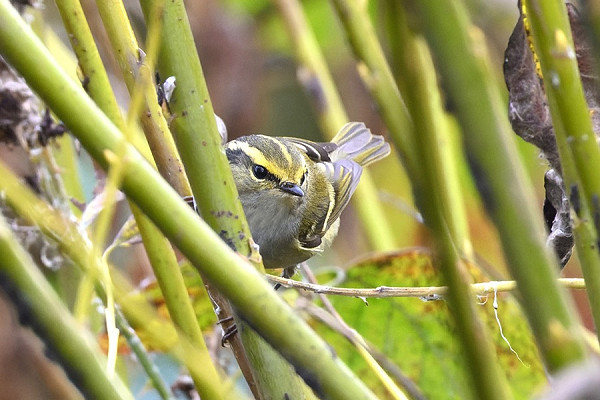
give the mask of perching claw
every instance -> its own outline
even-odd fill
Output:
[[[281,277],[287,279],[291,278],[296,272],[298,268],[298,265],[294,265],[289,267],[284,268],[282,272]],[[283,284],[278,283],[274,286],[274,290],[277,291],[282,285]]]

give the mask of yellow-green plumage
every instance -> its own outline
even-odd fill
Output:
[[[352,122],[345,125],[330,143],[317,143],[301,139],[281,137],[276,138],[260,135],[249,135],[230,142],[226,145],[226,152],[254,241],[258,244],[265,268],[285,268],[294,266],[321,252],[330,245],[337,232],[340,214],[347,204],[358,183],[363,167],[388,155],[391,149],[381,136],[374,135],[361,123]]]

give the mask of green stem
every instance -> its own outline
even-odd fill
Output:
[[[133,328],[130,325],[127,320],[120,311],[117,311],[115,315],[116,319],[116,324],[118,328],[130,347],[139,363],[148,376],[153,386],[157,391],[161,399],[166,400],[175,400],[169,387],[160,374],[158,368],[151,358],[144,345]]]
[[[420,175],[421,166],[414,152],[415,146],[413,138],[409,133],[414,131],[413,125],[378,40],[365,8],[367,3],[351,0],[331,0],[346,31],[347,37],[359,63],[357,69],[379,108],[380,113],[387,127],[401,157],[404,166],[412,182],[421,182]]]
[[[176,88],[169,103],[174,119],[171,124],[172,133],[187,171],[195,171],[189,177],[194,198],[202,216],[217,232],[227,233],[227,240],[233,248],[251,258],[252,247],[249,242],[250,233],[240,205],[236,200],[237,194],[228,164],[221,150],[221,141],[216,124],[214,113],[189,25],[183,4],[179,2],[168,2],[160,15],[165,27],[161,36],[161,55],[158,66],[162,76],[176,76]],[[264,387],[257,385],[254,368],[249,362],[240,335],[232,335],[230,342],[235,357],[254,395],[258,398]],[[244,322],[235,316],[228,302],[214,287],[208,279],[204,279],[221,321],[234,317],[235,323],[241,332]],[[152,10],[155,5],[155,1],[140,1],[146,20],[150,22],[159,17],[152,15]],[[273,352],[269,348],[265,347],[263,352]],[[204,190],[208,186],[212,190]]]
[[[170,183],[175,190],[182,196],[187,196],[192,193],[166,120],[158,101],[155,85],[147,84],[142,86],[144,101],[144,109],[139,115],[140,121],[159,171]],[[140,49],[121,0],[105,0],[96,2],[101,17],[126,84],[131,95],[135,95],[136,82],[141,76],[142,69],[146,69],[146,76],[152,79],[151,66],[146,64],[141,58]]]
[[[589,204],[585,198],[581,198],[578,205],[570,205],[577,210],[573,215],[573,229],[577,253],[586,283],[586,288],[592,314],[596,326],[600,325],[600,255],[597,248],[598,238],[590,212]],[[565,190],[572,201],[579,191],[578,187],[581,185],[572,154],[569,149],[566,132],[561,119],[557,119],[552,121],[560,160],[560,164]],[[600,330],[596,330],[597,339],[600,339]]]
[[[60,251],[65,255],[86,274],[98,274],[103,260],[90,258],[91,248],[88,236],[83,236],[78,226],[35,196],[29,189],[19,182],[17,178],[0,162],[0,189],[5,195],[5,200],[18,215],[25,220],[39,227],[44,235],[56,241],[60,247]],[[206,350],[192,343],[183,332],[178,332],[173,325],[163,319],[158,317],[156,312],[144,301],[140,302],[138,297],[132,295],[135,291],[113,267],[111,272],[115,297],[128,319],[134,326],[141,327],[148,333],[149,340],[156,344],[157,348],[166,352],[169,351],[189,369],[190,373],[199,384],[203,391],[209,393],[219,393],[224,390],[224,386],[220,382],[209,378],[205,371],[205,365],[200,364],[197,360],[204,360],[202,354]],[[102,300],[106,304],[106,292],[105,287],[96,282],[95,289]]]
[[[105,90],[110,87],[109,81],[94,43],[92,35],[79,2],[70,0],[56,1],[73,48],[77,56],[84,75],[84,81],[89,92],[102,110],[117,124],[121,123],[120,127],[123,128],[122,120],[119,109],[111,90]],[[108,231],[110,222],[114,214],[115,198],[118,184],[120,180],[120,168],[112,168],[108,176],[103,195],[105,196],[106,204],[97,219],[96,229],[93,234],[94,252],[89,255],[94,258],[99,256]],[[109,364],[108,369],[112,371],[116,362],[118,339],[118,331],[115,326],[114,313],[115,315],[114,300],[109,286],[106,291],[106,306],[105,310],[106,328],[109,340],[108,353]],[[101,275],[105,282],[110,279],[107,267]],[[78,304],[89,304],[90,298],[86,295]],[[92,290],[81,292],[91,297]],[[95,281],[98,277],[88,276],[89,281]],[[117,153],[117,160],[121,154]],[[124,148],[119,145],[119,150]]]
[[[162,38],[159,68],[162,75],[176,77],[178,87],[173,94],[169,105],[174,117],[171,127],[186,169],[195,173],[188,175],[196,203],[204,220],[227,241],[232,248],[253,260],[254,249],[250,242],[250,232],[241,207],[229,165],[222,149],[221,138],[216,127],[214,113],[187,17],[182,1],[172,1],[165,5],[163,17],[165,27]],[[238,317],[234,313],[235,323],[239,332],[245,332],[240,338],[236,334],[231,343],[239,365],[255,395],[265,398],[280,398],[283,391],[293,398],[304,397],[307,390],[288,363]],[[213,290],[210,297],[218,304],[217,310],[223,311],[228,305],[219,293]],[[147,21],[151,21],[150,9],[155,1],[143,0],[141,4]],[[270,362],[264,363],[254,362],[247,354],[260,354]],[[256,263],[256,267],[263,271],[263,264]]]
[[[386,0],[384,14],[387,18],[387,27],[391,53],[392,65],[400,91],[407,100],[407,106],[415,125],[412,135],[420,151],[418,159],[429,159],[422,166],[431,170],[428,177],[418,186],[429,186],[430,195],[425,195],[421,202],[427,202],[432,195],[442,197],[440,203],[447,227],[455,246],[462,256],[469,259],[473,258],[472,244],[469,235],[468,219],[457,168],[459,162],[465,162],[453,142],[460,140],[457,136],[453,135],[444,111],[435,72],[427,46],[409,29],[405,12],[400,4],[392,0]],[[435,176],[435,184],[431,186],[432,180]]]
[[[294,44],[298,61],[309,72],[308,86],[319,85],[318,98],[313,98],[319,121],[321,130],[328,139],[332,138],[339,129],[349,120],[326,63],[325,59],[312,30],[309,26],[301,6],[298,0],[275,0],[285,22],[285,25]],[[361,182],[353,196],[353,203],[360,216],[360,220],[372,248],[379,251],[389,250],[396,247],[394,235],[377,195],[377,189],[368,171],[362,171]],[[306,91],[311,94],[311,89]]]
[[[331,356],[329,348],[300,317],[296,316],[287,304],[278,296],[255,268],[232,251],[225,242],[184,203],[179,196],[142,157],[132,146],[128,145],[125,159],[126,165],[123,182],[123,190],[173,243],[232,303],[248,323],[289,361],[319,396],[334,398],[375,398],[366,387],[338,358]],[[107,167],[106,150],[114,151],[119,141],[123,140],[121,133],[94,104],[78,85],[74,83],[57,65],[43,45],[19,16],[7,0],[0,0],[0,53],[15,69],[21,73],[32,88],[52,109],[80,140],[82,144],[103,168]],[[227,274],[222,270],[227,266]]]
[[[600,255],[598,247],[598,238],[600,234],[600,154],[581,83],[566,7],[562,1],[524,1],[524,7],[527,11],[527,18],[544,77],[544,87],[547,95],[560,157],[565,187],[571,199],[580,193],[585,194],[575,210],[578,215],[574,230],[577,247],[582,269],[588,288],[588,295],[596,327],[600,326]],[[596,332],[600,339],[600,329]]]
[[[484,184],[480,188],[486,207],[498,229],[510,271],[518,284],[522,306],[531,325],[540,350],[550,371],[555,371],[584,358],[583,344],[574,311],[564,292],[556,285],[557,269],[556,262],[545,245],[545,232],[531,184],[528,180],[518,154],[506,115],[506,110],[491,76],[483,36],[480,31],[469,23],[466,11],[460,2],[433,2],[411,1],[409,5],[418,11],[418,18],[436,60],[449,97],[455,106],[459,120],[463,128],[464,138],[473,171],[478,182]]]
[[[561,129],[555,129],[555,136],[563,135],[573,156],[574,164],[594,219],[597,235],[600,231],[600,149],[597,144],[582,86],[576,59],[572,36],[564,2],[556,0],[537,1],[533,0],[525,0],[528,19],[530,23],[533,40],[540,62],[544,78],[544,84],[554,124],[560,124]]]
[[[60,355],[63,362],[68,364],[70,370],[75,371],[78,375],[80,385],[86,395],[98,399],[133,399],[132,395],[118,377],[108,378],[105,367],[106,362],[98,348],[92,346],[94,339],[85,335],[84,330],[77,323],[55,293],[26,251],[18,244],[4,218],[0,214],[0,268],[2,272],[26,299],[36,322],[43,333],[44,339],[49,340]]]
[[[446,130],[436,79],[426,49],[412,38],[406,27],[407,23],[402,15],[393,14],[401,19],[395,21],[396,27],[402,30],[399,36],[405,57],[399,58],[400,75],[410,83],[404,87],[409,103],[410,116],[406,115],[402,124],[405,129],[399,130],[400,125],[389,125],[395,121],[390,114],[403,115],[404,106],[367,14],[354,1],[334,0],[335,4],[354,51],[368,75],[372,92],[394,137],[399,148],[404,149],[403,154],[410,154],[413,160],[420,160],[419,170],[408,159],[405,163],[414,187],[418,188],[416,201],[434,235],[439,253],[440,269],[449,287],[448,298],[463,346],[466,351],[466,362],[472,373],[474,387],[481,398],[509,398],[508,388],[496,364],[488,362],[495,357],[490,339],[483,334],[484,330],[475,310],[468,288],[468,275],[457,251],[466,252],[470,249],[464,206],[458,191],[459,183],[456,172],[445,164],[454,162],[448,146],[441,145],[448,139],[441,136]]]
[[[72,47],[77,57],[78,63],[84,76],[83,80],[85,88],[89,95],[111,120],[118,126],[123,129],[124,128],[123,119],[120,110],[112,92],[109,80],[107,75],[79,0],[55,0],[60,13]]]
[[[201,358],[195,361],[205,365],[204,373],[209,380],[219,382],[220,378],[210,358],[180,271],[175,254],[170,244],[153,224],[139,210],[134,204],[130,204],[156,277],[164,296],[170,315],[174,322],[187,336],[198,349]],[[112,121],[123,131],[127,129],[121,115],[101,60],[80,4],[78,0],[59,0],[57,3],[80,65],[84,73],[89,80],[88,91],[91,97]],[[159,156],[169,150],[168,146],[158,149],[154,148],[154,154],[158,153],[156,159],[168,160],[169,165],[161,164],[163,174],[167,175],[177,188],[178,181],[175,176],[169,175],[169,170],[177,168],[176,161],[176,154]],[[202,379],[192,374],[200,395],[207,398],[222,398],[220,394],[211,389],[219,385],[208,387],[201,385]],[[132,97],[132,103],[148,90],[143,88],[134,92],[138,95]],[[140,81],[133,80],[129,86],[132,91],[140,86]],[[151,379],[156,376],[151,369],[146,369]],[[127,26],[120,26],[121,34]],[[160,382],[155,382],[155,387],[160,387]],[[112,11],[116,13],[121,9],[117,8]],[[148,58],[153,55],[149,50]],[[161,119],[155,118],[159,124]],[[145,124],[146,129],[151,125]],[[153,85],[149,85],[152,91]]]
[[[239,216],[243,213],[241,205],[237,199],[237,193],[228,162],[222,148],[221,139],[217,128],[214,112],[198,57],[183,3],[179,1],[168,1],[162,13],[164,28],[161,37],[160,57],[157,59],[159,71],[166,76],[176,76],[177,86],[169,103],[174,118],[171,124],[172,133],[187,170],[195,172],[188,177],[196,202],[199,206],[203,219],[218,232],[224,230],[225,240],[231,243],[236,251],[248,257],[252,256],[249,229],[244,218]],[[141,5],[148,22],[151,17],[151,10],[155,0],[142,0]]]
[[[465,206],[459,192],[460,183],[454,167],[455,163],[447,135],[449,131],[446,123],[432,59],[426,44],[409,30],[406,15],[397,4],[389,4],[393,9],[387,9],[387,14],[394,16],[396,63],[398,73],[407,83],[404,87],[403,93],[414,124],[414,133],[417,154],[422,162],[424,180],[420,184],[423,196],[420,206],[427,226],[431,228],[438,252],[439,269],[448,287],[448,301],[457,327],[458,337],[465,352],[466,366],[469,370],[476,398],[495,399],[508,399],[512,397],[507,383],[496,362],[489,362],[497,358],[492,342],[477,314],[470,290],[471,280],[465,265],[461,260],[465,248],[469,243]]]

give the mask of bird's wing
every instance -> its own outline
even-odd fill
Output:
[[[331,158],[334,161],[340,159],[348,158],[353,160],[364,167],[374,162],[387,156],[390,152],[390,146],[385,141],[382,135],[373,135],[369,129],[363,123],[355,122],[349,122],[343,126],[332,140],[333,143],[337,144],[337,150],[330,152]]]
[[[333,186],[335,199],[335,204],[330,214],[324,231],[328,230],[331,225],[338,219],[341,213],[348,203],[359,182],[362,171],[361,165],[349,159],[344,159],[333,162],[327,162],[319,163],[318,166],[322,169]]]
[[[331,142],[323,142],[319,143],[308,140],[298,138],[286,137],[285,136],[284,140],[296,146],[299,150],[303,152],[312,160],[316,162],[324,162],[331,161],[330,154],[338,147],[335,143]]]

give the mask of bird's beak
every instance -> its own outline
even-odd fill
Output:
[[[295,196],[302,197],[304,196],[304,192],[298,185],[291,182],[282,182],[280,185],[280,190],[293,195]]]

